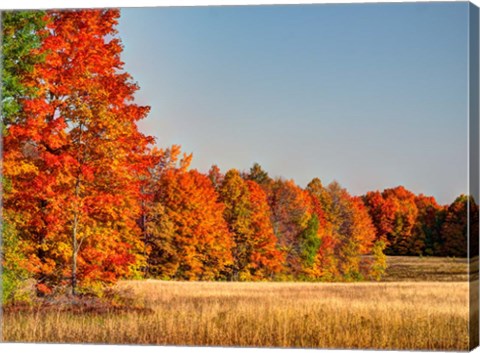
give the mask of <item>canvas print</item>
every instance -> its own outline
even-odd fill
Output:
[[[139,8],[14,10],[2,11],[1,80],[2,155],[1,338],[3,342],[249,347],[426,350],[467,351],[478,346],[478,189],[479,113],[478,8],[469,2],[423,3],[409,3],[216,6]]]

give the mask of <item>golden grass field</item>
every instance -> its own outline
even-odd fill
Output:
[[[240,283],[137,281],[121,281],[115,290],[128,295],[122,299],[128,309],[119,308],[106,310],[66,310],[59,305],[51,307],[47,310],[5,311],[3,319],[4,341],[27,342],[72,342],[180,345],[283,347],[415,349],[468,350],[468,286],[465,260],[402,258],[389,258],[391,271],[386,276],[387,282],[337,283]],[[403,275],[409,266],[430,268],[429,276],[422,282],[410,282]],[[462,268],[466,278],[462,282],[456,277]],[[447,268],[453,269],[450,277],[445,273]],[[398,281],[394,281],[396,272]]]

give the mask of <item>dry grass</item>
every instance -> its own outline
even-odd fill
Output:
[[[431,281],[449,282],[458,281],[468,281],[468,262],[466,258],[422,257],[393,256],[388,256],[387,261],[388,268],[382,281],[389,282],[406,281],[410,282]]]
[[[329,283],[252,283],[166,282],[149,280],[145,281],[123,281],[117,286],[119,291],[130,294],[130,304],[136,307],[136,311],[113,310],[101,313],[66,311],[58,309],[5,313],[3,323],[4,340],[19,342],[72,342],[226,346],[347,348],[420,349],[468,350],[468,282],[449,282]]]
[[[5,311],[3,319],[4,341],[27,342],[126,343],[135,344],[238,346],[279,347],[419,349],[468,350],[468,290],[467,260],[463,259],[396,257],[388,257],[389,266],[383,283],[233,283],[134,281],[122,281],[115,289],[124,296],[123,306],[107,306],[97,301],[84,301],[72,305],[58,302],[31,310],[19,310]],[[478,326],[478,319],[471,327],[472,333]],[[478,311],[478,306],[471,311],[472,319]],[[471,266],[478,268],[477,260]]]

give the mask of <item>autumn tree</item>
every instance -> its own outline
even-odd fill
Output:
[[[328,185],[327,190],[329,197],[329,218],[333,225],[335,234],[338,241],[335,251],[339,264],[340,271],[346,280],[356,280],[361,279],[364,275],[361,270],[361,255],[369,253],[373,245],[376,230],[373,225],[370,217],[361,199],[357,197],[352,196],[336,182],[334,182]]]
[[[224,178],[224,176],[221,172],[219,167],[216,165],[212,165],[212,166],[208,172],[208,176],[212,183],[212,185],[216,188],[214,189],[218,189],[223,182]]]
[[[312,240],[312,234],[316,224],[310,219],[316,216],[312,213],[310,199],[308,193],[299,187],[291,180],[286,181],[281,179],[277,179],[271,183],[271,194],[269,198],[269,202],[272,212],[271,216],[273,228],[281,250],[285,253],[286,276],[297,278],[304,275],[306,267],[311,263],[307,248],[315,246],[317,242]]]
[[[360,197],[352,196],[349,198],[352,215],[351,236],[352,240],[358,244],[358,251],[360,255],[368,254],[372,247],[376,238],[376,230],[371,219],[367,209]]]
[[[249,275],[249,263],[252,246],[251,242],[253,237],[251,225],[251,221],[252,211],[250,205],[248,187],[237,170],[229,170],[226,174],[222,183],[219,189],[219,193],[220,199],[225,206],[224,213],[224,217],[233,236],[234,242],[232,250],[233,259],[232,272],[232,279],[235,280],[243,279]]]
[[[319,178],[314,178],[307,184],[306,190],[318,201],[321,208],[327,216],[330,212],[330,208],[332,207],[331,203],[332,201],[331,196],[328,191],[323,185]]]
[[[150,224],[152,236],[150,243],[151,249],[148,262],[155,268],[150,274],[163,278],[190,280],[212,280],[225,278],[228,274],[228,268],[233,264],[231,250],[233,245],[232,236],[223,217],[224,207],[222,203],[218,202],[216,192],[209,178],[195,170],[187,171],[176,169],[169,169],[160,177],[155,202],[158,209],[151,214],[152,219]]]
[[[148,171],[149,175],[149,180],[152,180],[154,185],[159,180],[162,175],[168,171],[173,170],[187,171],[190,166],[193,155],[181,151],[181,145],[173,145],[169,147],[164,149],[153,148],[150,152],[150,156],[152,157],[152,164]]]
[[[384,241],[379,240],[374,243],[372,250],[373,259],[369,273],[368,272],[369,277],[377,281],[380,281],[387,268],[387,260],[386,256],[384,252],[386,245]]]
[[[142,239],[144,243],[144,255],[146,259],[144,270],[144,276],[149,277],[166,279],[175,278],[176,273],[179,265],[178,250],[175,246],[175,224],[171,221],[163,204],[158,201],[158,195],[156,195],[149,206],[145,216],[145,227],[144,231],[146,235]]]
[[[441,255],[446,256],[466,257],[468,253],[468,233],[469,229],[473,234],[478,234],[478,208],[472,199],[465,195],[460,195],[447,209],[444,222],[441,229],[441,240],[442,242]],[[469,226],[469,216],[471,221]]]
[[[19,297],[19,289],[31,275],[29,271],[30,267],[28,262],[24,254],[24,245],[18,235],[16,225],[20,220],[15,218],[15,214],[9,211],[3,210],[2,219],[1,257],[1,279],[0,286],[2,298],[1,303],[4,304],[15,302]]]
[[[158,199],[160,182],[164,174],[169,171],[186,172],[189,168],[192,156],[181,152],[181,147],[178,145],[172,145],[171,147],[164,149],[153,148],[150,152],[151,162],[147,175],[142,176],[141,195],[142,210],[139,222],[142,231],[143,255],[146,259],[143,268],[143,276],[159,278],[164,277],[168,278],[171,270],[165,269],[169,263],[176,263],[170,259],[170,255],[174,256],[174,251],[170,248],[171,240],[174,235],[173,224],[169,220],[166,214],[165,208]]]
[[[42,30],[44,26],[44,11],[1,11],[2,39],[1,48],[2,60],[1,108],[0,106],[2,139],[8,135],[8,126],[19,122],[23,113],[22,100],[35,95],[35,88],[27,87],[25,83],[33,70],[35,63],[41,62],[42,58],[37,52],[42,40]],[[14,210],[3,207],[1,218],[1,226],[2,238],[0,252],[0,261],[2,277],[0,281],[3,304],[16,298],[18,287],[30,276],[28,263],[25,258],[23,246],[17,230],[17,224],[21,222],[20,215]],[[12,192],[12,181],[3,171],[1,183],[3,199]],[[2,160],[2,171],[5,166]]]
[[[38,11],[2,12],[2,132],[4,140],[3,175],[2,255],[4,300],[13,298],[19,281],[28,276],[34,276],[38,295],[49,294],[68,283],[73,295],[80,291],[93,291],[141,269],[149,276],[168,279],[211,280],[215,279],[258,280],[278,278],[281,271],[288,279],[355,280],[367,275],[378,280],[386,267],[384,254],[466,256],[469,230],[471,246],[478,251],[478,207],[472,199],[462,195],[447,208],[437,204],[434,198],[414,194],[402,187],[370,192],[362,198],[352,196],[336,182],[324,187],[317,177],[303,190],[291,180],[274,179],[256,162],[246,174],[231,169],[225,176],[215,164],[206,175],[189,168],[192,155],[182,154],[178,145],[165,149],[150,148],[153,139],[138,132],[137,122],[146,117],[149,108],[136,105],[133,100],[138,87],[124,70],[120,56],[122,46],[115,29],[119,15],[118,10],[80,10],[76,11]],[[362,255],[374,255],[369,269],[362,267]]]
[[[299,238],[300,246],[300,256],[304,264],[309,267],[313,266],[321,243],[321,241],[318,235],[319,229],[319,222],[317,217],[314,213],[308,221],[306,226],[300,234]]]
[[[252,167],[250,169],[248,173],[246,173],[245,178],[248,180],[254,181],[255,182],[261,186],[264,187],[271,183],[272,181],[267,172],[263,169],[259,163],[254,163]]]
[[[437,255],[441,250],[441,229],[445,216],[445,208],[439,205],[433,197],[429,197],[422,194],[415,197],[415,202],[418,212],[412,235],[409,240],[408,249],[408,255]]]
[[[181,146],[177,145],[173,145],[167,148],[160,148],[155,147],[149,150],[145,156],[147,167],[140,170],[137,175],[141,185],[140,188],[141,216],[138,221],[140,227],[142,232],[142,240],[146,243],[148,236],[147,228],[148,216],[151,207],[156,208],[153,200],[156,193],[161,176],[166,172],[170,170],[176,170],[187,171],[191,162],[192,154],[181,153]]]
[[[335,250],[339,243],[338,234],[335,233],[334,215],[331,211],[332,204],[332,200],[326,188],[324,187],[319,178],[315,178],[307,185],[306,190],[312,199],[313,211],[319,223],[317,235],[320,240],[317,251],[317,255],[315,261],[314,271],[309,276],[327,281],[335,280],[339,276],[338,261]]]
[[[144,167],[144,153],[152,139],[140,134],[135,123],[146,116],[148,108],[135,105],[132,101],[137,87],[123,70],[120,55],[122,48],[115,29],[119,15],[118,10],[83,10],[75,11],[48,12],[46,36],[38,50],[45,60],[35,64],[26,87],[37,87],[36,96],[23,100],[23,118],[9,127],[5,141],[5,174],[12,178],[12,192],[6,200],[6,207],[21,210],[23,222],[18,230],[29,245],[28,258],[34,268],[38,292],[49,292],[55,286],[69,280],[73,295],[79,283],[83,288],[91,288],[98,283],[107,283],[129,274],[132,264],[138,261],[137,250],[139,243],[136,222],[139,212],[139,181],[136,176]]]
[[[277,242],[271,222],[271,212],[269,207],[266,192],[255,182],[250,180],[246,182],[248,188],[250,207],[252,211],[251,216],[251,225],[253,237],[251,244],[252,248],[250,258],[250,269],[251,278],[255,280],[260,279],[273,279],[279,272],[283,270],[284,254],[278,249]]]
[[[479,253],[479,206],[474,197],[470,195],[469,202],[469,211],[470,209],[469,216],[469,255],[468,253],[469,258],[478,257]]]
[[[276,241],[270,221],[270,212],[265,193],[258,184],[252,181],[245,181],[237,170],[230,170],[226,174],[219,188],[219,195],[221,202],[225,205],[224,216],[234,240],[234,244],[232,249],[233,263],[231,270],[232,280],[243,280],[260,279],[264,277],[270,277],[281,268],[279,261],[281,254],[276,248]]]
[[[415,201],[415,195],[401,186],[391,189],[384,190],[382,194],[385,200],[393,203],[395,212],[394,221],[392,225],[393,230],[390,234],[388,251],[392,252],[399,255],[406,255],[409,253],[408,244],[412,236],[418,213]]]
[[[377,238],[387,243],[386,254],[405,255],[409,254],[409,243],[413,234],[414,227],[416,222],[418,211],[415,201],[415,195],[401,186],[394,188],[385,190],[381,193],[377,191],[367,193],[363,198],[377,231]]]
[[[35,95],[36,88],[26,85],[27,78],[31,75],[34,65],[42,61],[43,57],[37,52],[45,35],[43,30],[45,25],[45,13],[41,11],[1,11],[2,37],[2,96],[2,123],[4,128],[9,125],[18,121],[22,111],[22,103],[24,99]]]

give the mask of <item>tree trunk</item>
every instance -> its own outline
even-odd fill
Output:
[[[72,249],[73,247],[72,256],[72,266],[71,287],[71,291],[73,296],[77,295],[76,294],[77,280],[77,266],[78,244],[77,236],[78,220],[78,202],[74,211],[74,216],[72,232]],[[77,199],[79,195],[80,185],[80,181],[81,180],[77,179],[75,190],[75,196]]]

